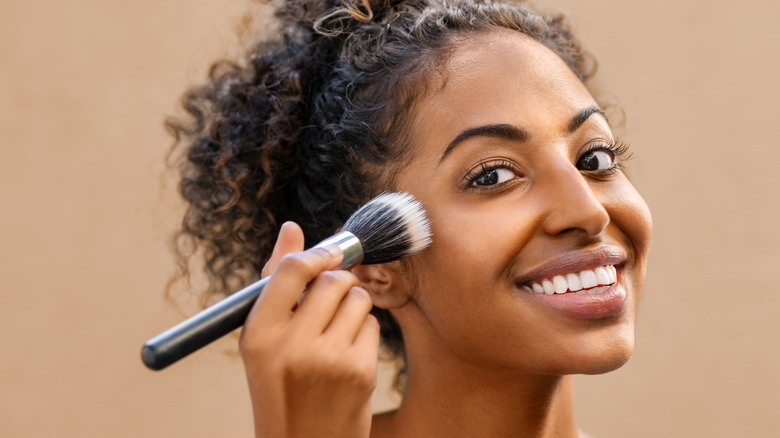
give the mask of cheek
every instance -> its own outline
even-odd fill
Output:
[[[452,202],[448,205],[437,205],[432,202],[429,214],[431,220],[433,233],[433,242],[420,266],[420,271],[435,277],[458,277],[460,282],[472,282],[479,278],[481,282],[499,283],[506,281],[507,268],[530,237],[533,224],[528,218],[528,207],[520,202],[508,203],[498,199],[485,202],[467,204],[463,202]]]
[[[416,265],[415,270],[420,282],[428,283],[423,286],[451,286],[456,283],[460,289],[469,289],[476,278],[483,278],[486,271],[494,271],[499,248],[495,233],[486,232],[486,227],[482,227],[473,221],[473,212],[453,210],[447,212],[431,213],[433,236],[433,243]]]
[[[617,226],[625,237],[627,243],[634,252],[634,263],[638,270],[638,278],[643,279],[652,233],[652,217],[648,206],[633,186],[626,180],[624,184],[619,185],[609,192],[608,199],[604,204],[608,211],[612,222]]]
[[[632,185],[628,184],[620,190],[619,195],[621,201],[615,206],[614,220],[619,227],[625,232],[637,253],[637,257],[646,257],[649,248],[652,232],[652,217],[648,206],[641,196]]]
[[[425,203],[432,226],[433,240],[431,246],[418,256],[411,257],[411,271],[417,288],[413,292],[413,297],[425,313],[430,313],[429,318],[437,319],[443,315],[451,316],[459,314],[461,309],[470,305],[466,303],[474,298],[472,292],[480,289],[480,284],[496,279],[498,242],[495,233],[488,232],[495,224],[486,223],[478,212],[473,208],[452,208],[432,200]]]
[[[503,330],[511,324],[529,324],[518,310],[508,272],[517,254],[526,242],[528,235],[522,215],[517,211],[522,205],[515,202],[510,208],[499,202],[486,202],[479,205],[464,206],[453,201],[452,206],[436,205],[435,201],[427,203],[433,228],[433,244],[425,252],[410,259],[410,270],[416,287],[412,294],[420,313],[434,331],[454,349],[477,354],[478,349],[495,352],[487,340],[501,342]]]

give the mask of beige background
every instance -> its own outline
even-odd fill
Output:
[[[176,110],[178,97],[187,85],[201,80],[211,59],[229,53],[236,40],[233,30],[247,6],[246,0],[0,1],[0,328],[0,437],[251,437],[250,408],[240,361],[226,354],[235,340],[225,341],[159,374],[146,370],[137,358],[143,340],[178,321],[181,315],[163,298],[162,288],[173,267],[165,241],[176,226],[179,206],[172,183],[165,183],[163,157],[170,142],[160,122]],[[777,138],[780,94],[780,36],[775,19],[780,13],[780,3],[769,1],[699,1],[545,0],[567,14],[600,63],[599,83],[627,110],[624,137],[633,144],[637,156],[630,165],[632,177],[654,212],[655,230],[648,281],[638,327],[637,354],[625,368],[605,376],[577,378],[577,409],[580,425],[598,437],[777,437],[776,415],[780,412],[780,352],[778,347],[780,291],[776,277],[780,263],[780,197],[776,191],[780,149]]]

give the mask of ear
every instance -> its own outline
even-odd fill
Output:
[[[409,281],[401,274],[402,270],[400,261],[396,261],[382,264],[368,265],[359,265],[350,271],[357,276],[361,283],[361,286],[368,291],[371,296],[375,306],[386,309],[396,309],[405,305],[410,300],[409,285]]]

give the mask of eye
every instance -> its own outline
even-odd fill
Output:
[[[612,151],[604,149],[596,149],[587,152],[580,157],[576,165],[579,170],[588,171],[598,171],[612,169],[615,165],[615,156]]]
[[[475,188],[490,188],[499,186],[518,178],[518,174],[510,163],[503,161],[497,162],[489,162],[483,163],[477,168],[469,172],[465,178],[468,187]]]
[[[479,186],[490,186],[500,184],[510,180],[516,175],[511,170],[504,168],[495,168],[491,169],[488,169],[480,173],[471,184]]]

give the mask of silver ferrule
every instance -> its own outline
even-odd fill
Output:
[[[342,261],[336,269],[348,269],[358,265],[362,262],[364,253],[362,245],[359,239],[353,234],[347,231],[342,231],[318,243],[315,247],[337,246],[342,250],[344,255]]]

